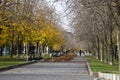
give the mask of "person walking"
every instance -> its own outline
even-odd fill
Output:
[[[82,52],[82,51],[80,49],[79,54],[80,57]]]

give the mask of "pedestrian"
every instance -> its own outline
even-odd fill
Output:
[[[82,52],[82,51],[80,49],[79,54],[80,57]]]

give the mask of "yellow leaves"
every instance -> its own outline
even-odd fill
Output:
[[[46,44],[50,47],[54,48],[56,50],[60,49],[60,48],[63,44],[64,40],[62,36],[62,32],[61,32],[56,28],[54,26],[52,22],[48,19],[46,18],[49,18],[47,14],[48,13],[46,13],[42,10],[39,11],[39,14],[36,15],[38,16],[34,18],[37,18],[32,20],[30,17],[30,21],[28,17],[27,19],[26,16],[23,18],[22,19],[22,14],[19,18],[17,15],[18,18],[14,19],[16,16],[15,16],[10,12],[6,12],[5,15],[5,21],[2,20],[4,19],[1,17],[1,13],[2,14],[4,13],[0,11],[0,17],[0,21],[3,21],[3,24],[4,22],[6,26],[7,25],[7,27],[5,26],[0,26],[0,27],[2,30],[2,32],[0,34],[0,41],[2,40],[6,40],[11,41],[13,37],[14,38],[14,42],[18,41],[16,40],[22,40],[26,45],[29,42],[34,42],[39,41],[39,44],[44,45],[42,44]],[[7,17],[7,21],[6,19]],[[2,25],[1,23],[0,25]],[[18,39],[19,38],[21,39]]]
[[[13,26],[17,26],[19,24],[16,23],[12,23]]]
[[[4,29],[8,28],[5,26],[0,26],[0,28]]]
[[[44,31],[43,36],[47,39],[47,43],[49,47],[50,45],[53,49],[57,50],[61,48],[60,47],[63,45],[63,41],[64,43],[62,36],[61,38],[62,33],[54,27],[52,26],[48,26],[50,27],[46,27],[46,29]]]
[[[57,50],[56,51],[60,49],[61,47],[61,45],[57,44],[56,43],[53,47],[53,50]]]
[[[48,24],[44,24],[48,26],[44,26],[36,27],[32,28],[31,35],[32,35],[34,40],[32,41],[39,41],[39,45],[40,44],[43,45],[41,44],[46,44],[50,47],[54,48],[56,50],[60,49],[60,48],[63,44],[64,40],[62,36],[62,32],[61,32],[57,29],[50,23],[46,23]]]
[[[41,45],[45,42],[45,38],[41,38],[39,42]]]
[[[0,10],[0,15],[3,14],[3,11]]]
[[[47,35],[46,32],[42,32],[44,33],[40,36],[44,38],[48,36]]]
[[[9,35],[5,33],[7,33],[7,30],[8,28],[4,26],[0,26],[1,31],[0,38],[2,37],[5,38],[5,36]]]
[[[0,37],[0,39],[6,39],[8,36],[8,34],[1,34]]]
[[[4,26],[0,26],[1,31],[0,34],[0,45],[4,44],[5,43],[8,36],[9,36],[8,32],[7,28],[8,30],[8,28]]]

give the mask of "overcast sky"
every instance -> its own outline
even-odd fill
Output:
[[[68,23],[69,24],[67,17],[65,16],[66,14],[65,13],[66,7],[65,3],[60,1],[53,4],[53,1],[55,0],[46,0],[48,1],[50,5],[54,6],[56,10],[56,13],[60,15],[61,19],[61,24],[64,29],[68,31],[69,31],[73,30],[69,27]]]

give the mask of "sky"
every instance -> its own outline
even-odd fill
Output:
[[[72,30],[69,26],[69,22],[67,17],[65,13],[66,7],[65,3],[60,1],[53,4],[53,1],[55,0],[46,0],[48,1],[50,5],[54,6],[55,9],[57,14],[60,15],[61,21],[60,23],[65,30],[71,32],[72,32]]]

